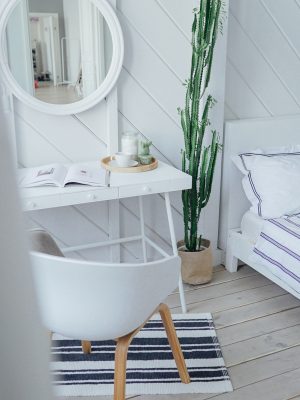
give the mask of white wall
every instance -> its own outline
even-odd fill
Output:
[[[300,2],[296,0],[230,0],[230,7],[228,49],[227,70],[226,105],[226,119],[233,119],[300,114],[300,37],[299,32],[300,10]]]
[[[225,119],[232,120],[300,114],[300,37],[299,32],[300,10],[300,0],[230,0],[228,38]],[[226,243],[223,239],[219,246],[224,247]],[[227,196],[224,194],[223,202]]]
[[[191,51],[190,45],[192,14],[193,7],[199,3],[192,0],[118,0],[118,14],[123,28],[125,39],[125,60],[119,83],[119,117],[120,133],[126,130],[137,130],[155,143],[154,155],[175,166],[180,167],[180,151],[183,146],[183,138],[176,107],[184,105],[184,88],[181,84],[189,74]],[[106,153],[106,107],[105,102],[91,110],[77,116],[57,117],[37,113],[16,101],[15,106],[19,164],[25,166],[37,165],[54,161],[63,162],[98,159]],[[109,228],[107,219],[108,213],[107,205],[93,204],[31,213],[29,225],[46,227],[61,245],[75,245],[79,243],[105,239]],[[163,199],[159,194],[145,198],[147,233],[164,248],[170,252],[168,231]],[[225,52],[226,48],[226,23],[224,35],[220,37],[216,54],[211,94],[219,100],[211,115],[212,125],[217,128],[222,138]],[[221,172],[219,159],[211,202],[205,212],[202,224],[205,236],[212,240],[214,249],[217,249],[220,183]],[[121,204],[122,235],[139,232],[136,199],[125,199]],[[180,193],[172,195],[173,210],[177,239],[183,238],[182,210]],[[122,247],[122,257],[129,261],[141,258],[140,249],[134,243]],[[105,258],[108,254],[100,254],[98,250],[89,250],[76,255],[80,257]],[[216,251],[216,262],[220,261],[219,255]]]
[[[80,39],[80,31],[79,8],[79,4],[78,0],[63,0],[63,6],[65,22],[65,36],[68,42],[64,42],[66,52],[65,54],[66,76],[66,80],[67,80],[75,84],[79,76],[81,62]]]
[[[182,82],[189,76],[191,52],[190,42],[191,40],[192,8],[199,5],[199,1],[189,0],[146,0],[142,1],[130,0],[118,0],[118,13],[124,32],[126,45],[124,66],[120,80],[120,98],[119,111],[121,131],[135,129],[142,133],[155,144],[157,153],[160,158],[179,168],[181,164],[180,152],[183,147],[183,137],[177,112],[177,106],[183,106],[185,91]],[[224,35],[219,37],[214,66],[212,83],[209,89],[218,102],[211,115],[212,125],[219,131],[222,140],[223,120],[224,72],[226,53],[226,45],[227,33],[225,20]],[[203,214],[201,226],[205,236],[212,240],[214,251],[217,247],[220,182],[221,170],[220,166],[221,156],[217,168],[211,201]],[[149,207],[148,224],[153,224],[155,230],[164,242],[167,234],[165,221],[157,210],[162,207],[162,199],[158,197]],[[178,240],[183,237],[182,222],[182,210],[180,194],[173,195],[174,215]],[[224,2],[226,10],[228,2]],[[134,208],[127,206],[132,212]],[[220,258],[216,257],[216,263]]]
[[[31,44],[29,40],[29,26],[27,22],[27,2],[24,1],[19,3],[11,15],[7,26],[6,35],[6,41],[8,57],[12,73],[21,87],[29,93],[33,94],[34,90],[32,64]],[[20,63],[20,59],[22,59],[23,63]]]
[[[59,16],[59,22],[60,38],[65,36],[64,19],[63,0],[28,0],[29,8],[30,12],[35,13],[57,13]]]

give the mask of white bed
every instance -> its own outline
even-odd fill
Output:
[[[272,147],[287,146],[293,144],[300,144],[300,115],[298,116],[247,120],[231,121],[226,123],[223,169],[223,183],[221,207],[220,234],[219,247],[226,251],[225,264],[228,271],[233,272],[237,271],[239,260],[247,264],[295,296],[300,299],[300,283],[291,286],[287,281],[285,274],[277,271],[275,276],[274,270],[258,262],[252,262],[251,257],[253,253],[254,246],[260,234],[264,222],[263,219],[254,214],[249,212],[250,204],[245,195],[242,186],[242,175],[235,166],[232,161],[232,157],[242,153],[251,151],[257,148],[266,149]],[[300,272],[300,262],[299,264],[299,274]]]
[[[243,216],[241,222],[240,230],[243,235],[254,245],[257,241],[259,237],[263,227],[264,221],[262,218],[255,214],[250,211],[247,211]]]

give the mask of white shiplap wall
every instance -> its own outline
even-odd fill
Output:
[[[300,114],[300,37],[299,32],[300,10],[300,0],[230,0],[228,31],[228,41],[225,110],[225,119],[232,120]],[[224,240],[220,239],[220,247],[225,248]],[[225,191],[226,184],[224,180],[223,185]]]
[[[227,77],[226,92],[226,119],[237,119],[300,114],[300,37],[299,32],[300,10],[300,0],[230,0],[229,28],[228,37]]]
[[[188,75],[191,54],[190,43],[192,16],[192,9],[198,2],[194,0],[118,0],[117,11],[124,32],[125,42],[125,60],[118,86],[119,98],[119,131],[135,129],[154,142],[156,155],[162,160],[180,168],[180,151],[183,145],[183,140],[177,111],[177,107],[182,105],[184,100],[184,88],[181,84]],[[24,166],[37,165],[54,161],[65,162],[94,159],[99,158],[106,153],[106,104],[102,103],[93,109],[77,116],[59,117],[40,114],[15,101],[15,114],[19,163]],[[106,204],[100,205],[94,204],[30,213],[29,226],[40,226],[49,230],[59,243],[64,246],[106,239],[108,230],[108,208]],[[160,195],[145,197],[146,222],[148,234],[166,249],[170,251],[169,237],[163,199]],[[211,86],[211,92],[218,101],[212,115],[212,122],[222,136],[226,46],[226,23],[224,33],[219,41],[215,61],[214,80]],[[213,242],[213,247],[217,248],[220,179],[221,172],[219,163],[211,202],[204,215],[202,224],[206,234]],[[121,235],[134,234],[139,230],[136,199],[127,199],[121,202]],[[177,238],[181,239],[183,235],[180,194],[173,194],[172,198],[174,219]],[[122,247],[122,258],[128,261],[141,258],[140,250],[134,243]],[[76,255],[80,257],[94,259],[107,259],[108,251],[100,254],[98,250],[89,250]],[[220,260],[218,252],[216,252],[216,263]]]

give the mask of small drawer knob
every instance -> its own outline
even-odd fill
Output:
[[[26,206],[28,209],[35,209],[37,206],[38,205],[34,202],[31,201],[27,203]]]
[[[144,186],[143,188],[143,192],[146,193],[151,193],[151,188],[148,186]]]
[[[87,200],[94,201],[92,200],[97,200],[97,196],[94,194],[88,194],[87,198],[89,199]]]

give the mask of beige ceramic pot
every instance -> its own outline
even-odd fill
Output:
[[[193,285],[198,285],[207,283],[212,280],[213,267],[213,263],[211,245],[209,240],[203,239],[201,245],[202,250],[198,252],[190,252],[186,251],[184,240],[177,243],[178,251],[182,261],[182,277],[184,282]]]

